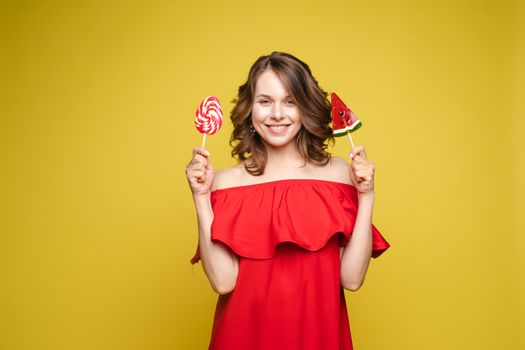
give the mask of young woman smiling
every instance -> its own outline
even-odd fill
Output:
[[[332,141],[331,108],[326,92],[319,87],[307,64],[287,53],[275,52],[258,59],[251,68],[246,83],[240,86],[231,117],[234,128],[231,138],[232,154],[240,162],[235,166],[214,173],[208,151],[196,146],[186,172],[197,213],[199,236],[197,251],[191,262],[201,261],[212,288],[219,294],[209,349],[288,349],[353,349],[345,299],[344,288],[355,292],[363,283],[371,258],[376,258],[390,246],[372,223],[375,163],[368,159],[363,145],[356,147],[350,155],[351,163],[341,158],[331,156],[326,150],[328,142]]]

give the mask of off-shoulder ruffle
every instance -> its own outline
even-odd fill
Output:
[[[289,179],[216,190],[211,193],[211,202],[214,214],[214,218],[211,228],[211,238],[213,242],[219,242],[229,247],[233,252],[242,257],[254,259],[268,259],[274,256],[278,245],[285,242],[293,243],[309,251],[316,251],[324,247],[334,235],[340,235],[340,244],[344,245],[348,242],[354,227],[358,206],[358,196],[356,188],[352,185],[331,181],[307,179]],[[390,245],[372,223],[372,257],[377,259]],[[200,260],[200,252],[198,248],[190,263],[195,264]]]

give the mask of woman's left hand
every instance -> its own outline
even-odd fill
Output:
[[[353,184],[361,195],[374,193],[374,176],[375,166],[373,161],[367,158],[365,150],[363,145],[359,145],[353,149],[354,150],[350,153],[350,157],[352,160],[350,174],[351,179]]]

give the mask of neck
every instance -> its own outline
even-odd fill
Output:
[[[304,159],[300,154],[295,143],[291,141],[288,145],[281,147],[273,147],[265,144],[268,157],[267,162],[267,167],[290,167],[302,166],[304,163]]]

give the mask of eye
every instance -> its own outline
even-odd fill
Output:
[[[267,104],[270,102],[267,100],[259,100],[259,103],[262,104]]]
[[[295,105],[294,101],[293,100],[289,100],[288,99],[287,104],[291,105]]]

